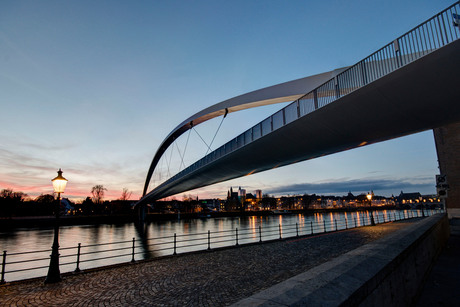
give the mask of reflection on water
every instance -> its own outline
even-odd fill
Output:
[[[133,223],[90,225],[61,226],[59,239],[61,259],[61,272],[73,271],[75,267],[75,258],[78,242],[82,244],[81,269],[131,261],[132,238],[136,240],[136,260],[172,254],[174,233],[178,235],[177,249],[178,253],[206,248],[207,244],[212,243],[213,248],[235,244],[237,227],[239,232],[238,243],[242,244],[261,240],[265,241],[280,238],[279,225],[282,225],[282,236],[295,236],[297,231],[300,235],[311,234],[315,225],[314,233],[356,227],[369,224],[369,212],[332,212],[328,213],[316,213],[311,215],[295,214],[263,216],[216,218],[151,222],[147,223]],[[23,261],[34,257],[42,258],[41,263],[36,263],[32,266],[44,266],[38,270],[9,273],[4,278],[8,281],[46,275],[49,258],[53,237],[53,227],[47,228],[19,229],[0,232],[0,251],[7,251],[8,255],[7,263],[14,261]],[[413,213],[406,211],[385,210],[372,213],[377,223],[382,223],[390,218],[394,220],[411,217]],[[7,265],[6,272],[25,268],[25,264],[21,263],[16,265]],[[194,234],[201,234],[202,241],[183,242],[187,239],[192,238]],[[110,243],[124,242],[115,246],[126,249],[111,251]],[[25,253],[31,251],[42,251],[44,252],[22,255],[13,255],[17,253]],[[190,245],[202,244],[198,246]]]

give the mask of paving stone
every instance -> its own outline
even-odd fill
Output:
[[[61,283],[44,285],[44,278],[7,284],[0,286],[0,306],[226,306],[241,300],[310,269],[331,259],[365,244],[376,240],[414,222],[407,220],[369,227],[365,227],[312,236],[276,241],[199,253],[192,253],[123,265],[112,268],[65,276]]]

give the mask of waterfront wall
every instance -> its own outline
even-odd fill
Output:
[[[449,186],[448,195],[446,202],[447,210],[449,217],[460,217],[460,155],[457,154],[460,150],[460,122],[437,128],[433,130],[439,165],[441,175],[446,175]]]
[[[434,261],[438,256],[445,245],[450,233],[448,220],[446,214],[436,214],[387,237],[356,249],[250,297],[235,304],[232,306],[284,306],[288,305],[315,306],[404,306],[413,305],[421,285],[429,272]]]

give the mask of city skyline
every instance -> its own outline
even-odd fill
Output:
[[[43,1],[39,3],[7,1],[0,4],[0,61],[3,67],[0,76],[2,114],[0,154],[0,189],[11,188],[34,197],[44,193],[52,193],[51,179],[60,167],[69,181],[64,197],[83,198],[90,196],[91,186],[102,184],[107,188],[106,199],[119,198],[124,187],[133,192],[133,198],[140,197],[147,171],[155,151],[166,136],[177,124],[202,109],[219,102],[260,88],[353,64],[450,5],[450,1],[420,1],[373,3],[352,1],[345,4],[338,1],[284,2],[237,1],[232,3],[202,1],[187,3],[171,1],[166,3],[91,2],[85,1],[62,3]],[[237,179],[181,194],[197,195],[201,198],[224,198],[229,186],[244,186],[246,190],[260,189],[270,195],[314,193],[321,194],[361,193],[372,190],[377,194],[388,196],[404,191],[435,194],[435,175],[439,173],[432,131],[421,133],[340,153]],[[213,145],[214,149],[279,109],[283,105],[274,105],[228,115]],[[191,135],[190,142],[197,147],[188,147],[189,163],[207,151],[196,134]],[[204,139],[211,140],[222,118],[218,118],[196,128]]]

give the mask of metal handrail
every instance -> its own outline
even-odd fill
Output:
[[[359,219],[333,219],[329,222],[324,219],[320,221],[298,222],[294,224],[280,225],[262,227],[262,226],[228,230],[178,235],[154,238],[150,240],[161,240],[174,238],[167,242],[149,244],[148,247],[168,244],[170,245],[163,248],[155,249],[155,251],[168,251],[175,256],[178,250],[184,250],[188,252],[236,245],[269,241],[336,231],[371,225],[369,211]],[[76,253],[62,255],[61,258],[68,258],[73,257],[78,260],[61,263],[61,266],[76,265],[75,272],[80,272],[80,264],[122,257],[131,257],[131,262],[135,261],[135,255],[142,254],[144,246],[133,238],[132,240],[107,243],[81,245],[79,242],[78,247],[59,248],[61,252],[65,250],[77,249]],[[2,267],[0,284],[5,282],[5,274],[42,269],[49,267],[43,265],[33,266],[38,261],[46,261],[50,258],[42,257],[17,261],[6,261],[12,257],[34,253],[52,252],[48,250],[9,253],[3,251]],[[393,213],[381,214],[376,211],[370,214],[376,215],[376,224],[412,218],[421,216],[419,210],[405,210]],[[113,248],[96,251],[92,250],[81,252],[81,248],[85,249],[101,246],[113,246]],[[80,260],[81,256],[101,255],[114,252],[118,254]],[[444,211],[436,210],[424,210],[428,216]],[[132,243],[132,246],[119,247],[120,244]],[[30,267],[16,267],[20,265]],[[176,238],[182,238],[179,242]],[[128,252],[118,253],[125,250]],[[195,238],[198,234],[201,237]]]
[[[208,164],[288,124],[293,121],[329,104],[350,93],[365,86],[426,55],[460,38],[460,26],[453,21],[453,14],[460,15],[460,0],[449,7],[420,24],[334,77],[257,124],[207,155],[176,174],[159,185],[167,184]],[[286,118],[286,114],[291,108],[297,111],[293,118]],[[266,133],[262,126],[266,127]],[[250,139],[246,140],[247,135]]]

